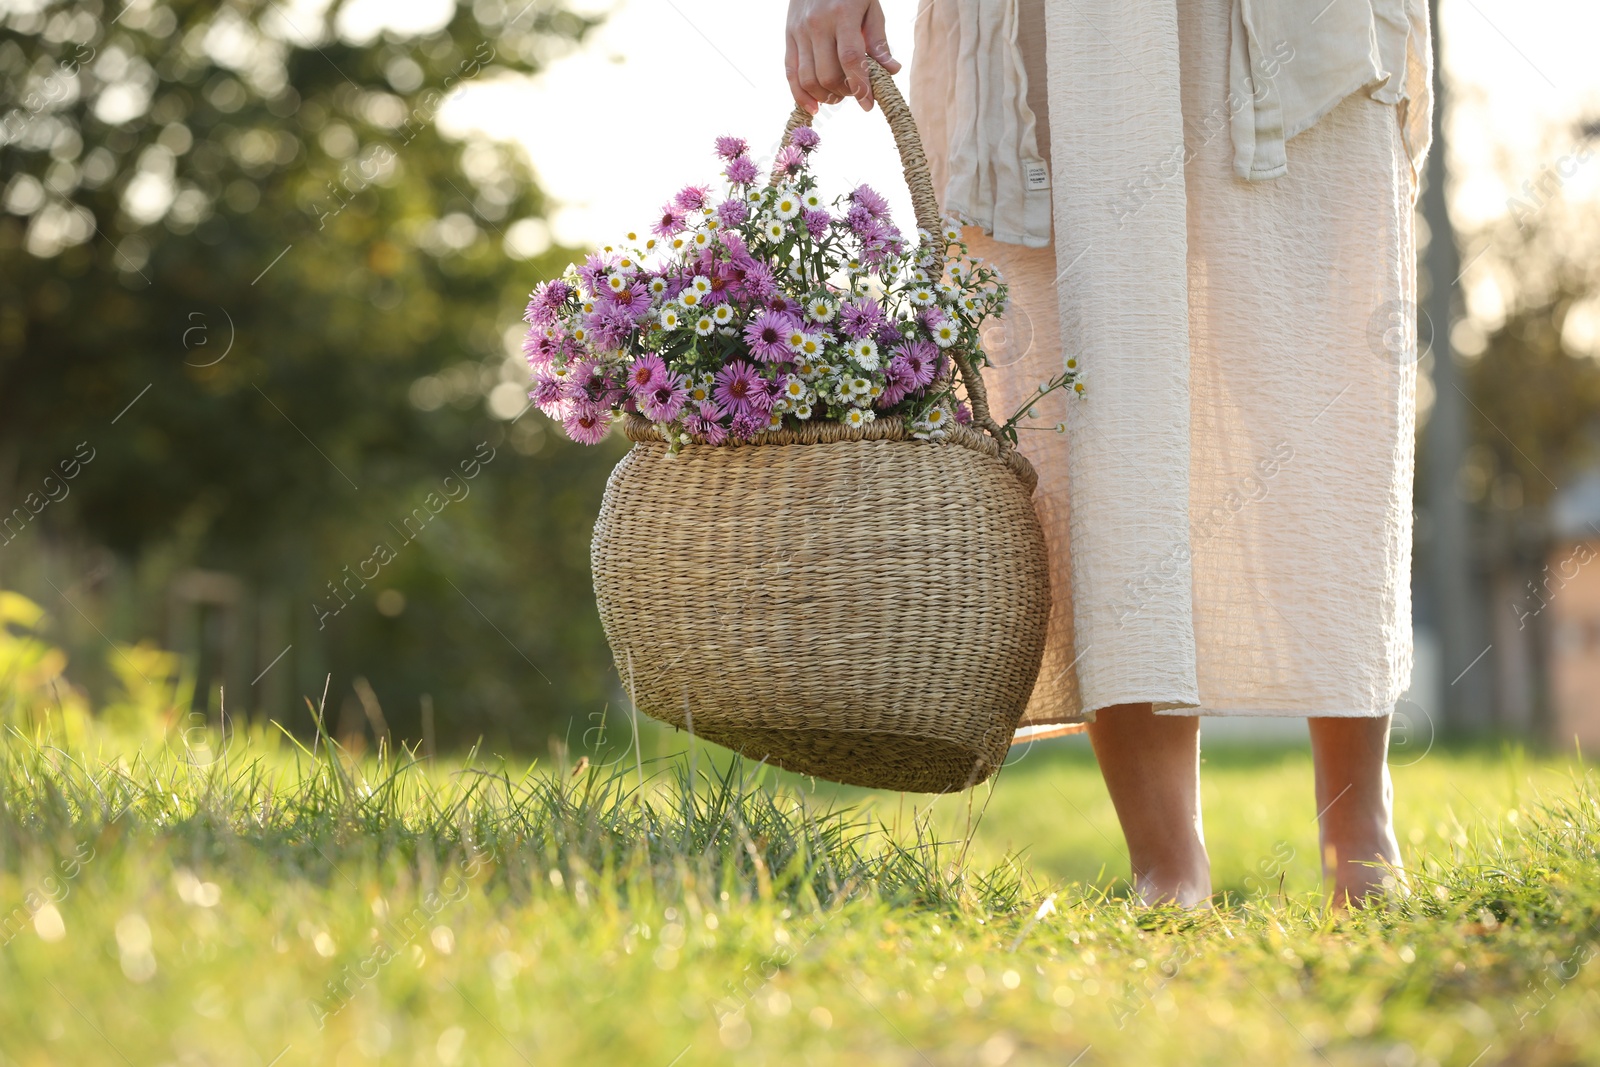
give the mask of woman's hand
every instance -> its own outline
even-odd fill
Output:
[[[785,71],[796,103],[814,115],[822,103],[837,103],[848,95],[857,99],[864,111],[873,108],[873,94],[866,63],[869,55],[891,73],[898,73],[900,65],[890,53],[885,30],[885,18],[878,0],[790,0],[786,31]]]

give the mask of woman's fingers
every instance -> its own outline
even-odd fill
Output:
[[[867,47],[861,24],[850,20],[837,23],[835,30],[835,45],[837,58],[849,95],[855,96],[863,110],[870,110],[873,105],[872,88],[867,65]]]
[[[891,54],[887,39],[885,17],[879,0],[870,0],[863,25],[867,52],[892,75],[900,71],[901,65]]]
[[[819,109],[819,101],[803,88],[800,77],[799,64],[799,47],[795,35],[791,32],[786,35],[785,61],[784,70],[796,105],[815,115]]]
[[[841,66],[836,42],[837,24],[827,24],[820,30],[813,30],[810,40],[811,53],[819,86],[827,94],[830,103],[855,94],[854,88],[849,84],[846,70]]]
[[[835,103],[847,96],[855,97],[865,111],[875,106],[869,68],[869,59],[877,61],[893,74],[902,68],[890,53],[880,0],[791,0],[786,37],[785,71],[797,104],[814,114],[820,103]]]

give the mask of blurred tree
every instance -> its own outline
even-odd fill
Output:
[[[284,701],[321,690],[323,669],[334,673],[332,705],[363,675],[371,680],[395,732],[417,738],[418,695],[435,693],[442,731],[528,739],[609,693],[608,665],[588,586],[587,537],[612,448],[583,452],[560,441],[524,403],[514,332],[528,288],[570,258],[539,239],[544,202],[519,156],[501,144],[444,139],[433,122],[447,93],[468,82],[532,72],[591,27],[554,0],[446,4],[437,28],[361,34],[357,16],[381,5],[134,0],[125,6],[33,0],[0,11],[0,396],[0,500],[9,516],[0,561],[20,537],[74,538],[112,548],[133,569],[157,560],[164,575],[192,566],[233,573],[288,614],[286,623],[260,622],[261,640],[293,644]],[[140,628],[154,634],[166,590],[143,582]]]

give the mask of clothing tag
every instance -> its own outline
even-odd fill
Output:
[[[1023,167],[1028,191],[1049,190],[1050,184],[1048,165],[1041,160],[1023,160]]]

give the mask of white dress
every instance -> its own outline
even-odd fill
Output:
[[[1231,0],[1022,0],[1018,37],[1051,176],[1053,247],[1030,248],[965,231],[974,253],[999,265],[1011,288],[1012,310],[986,337],[992,406],[1001,419],[1069,357],[1079,359],[1088,392],[1081,399],[1058,393],[1039,404],[1021,432],[1022,446],[1042,475],[1035,501],[1052,550],[1053,615],[1044,666],[1022,726],[1029,737],[1070,731],[1111,705],[1150,702],[1167,714],[1376,717],[1391,712],[1411,672],[1410,579],[1416,378],[1414,339],[1414,173],[1400,108],[1355,92],[1287,144],[1287,172],[1266,182],[1236,178],[1228,105]],[[950,86],[931,82],[913,60],[912,99],[938,184],[948,179],[944,148],[954,117]],[[1171,21],[1176,6],[1177,76],[1161,76],[1161,51],[1129,29],[1139,15]],[[952,29],[939,22],[950,0],[924,5],[917,46]],[[1040,71],[1044,19],[1049,22],[1048,94]]]

